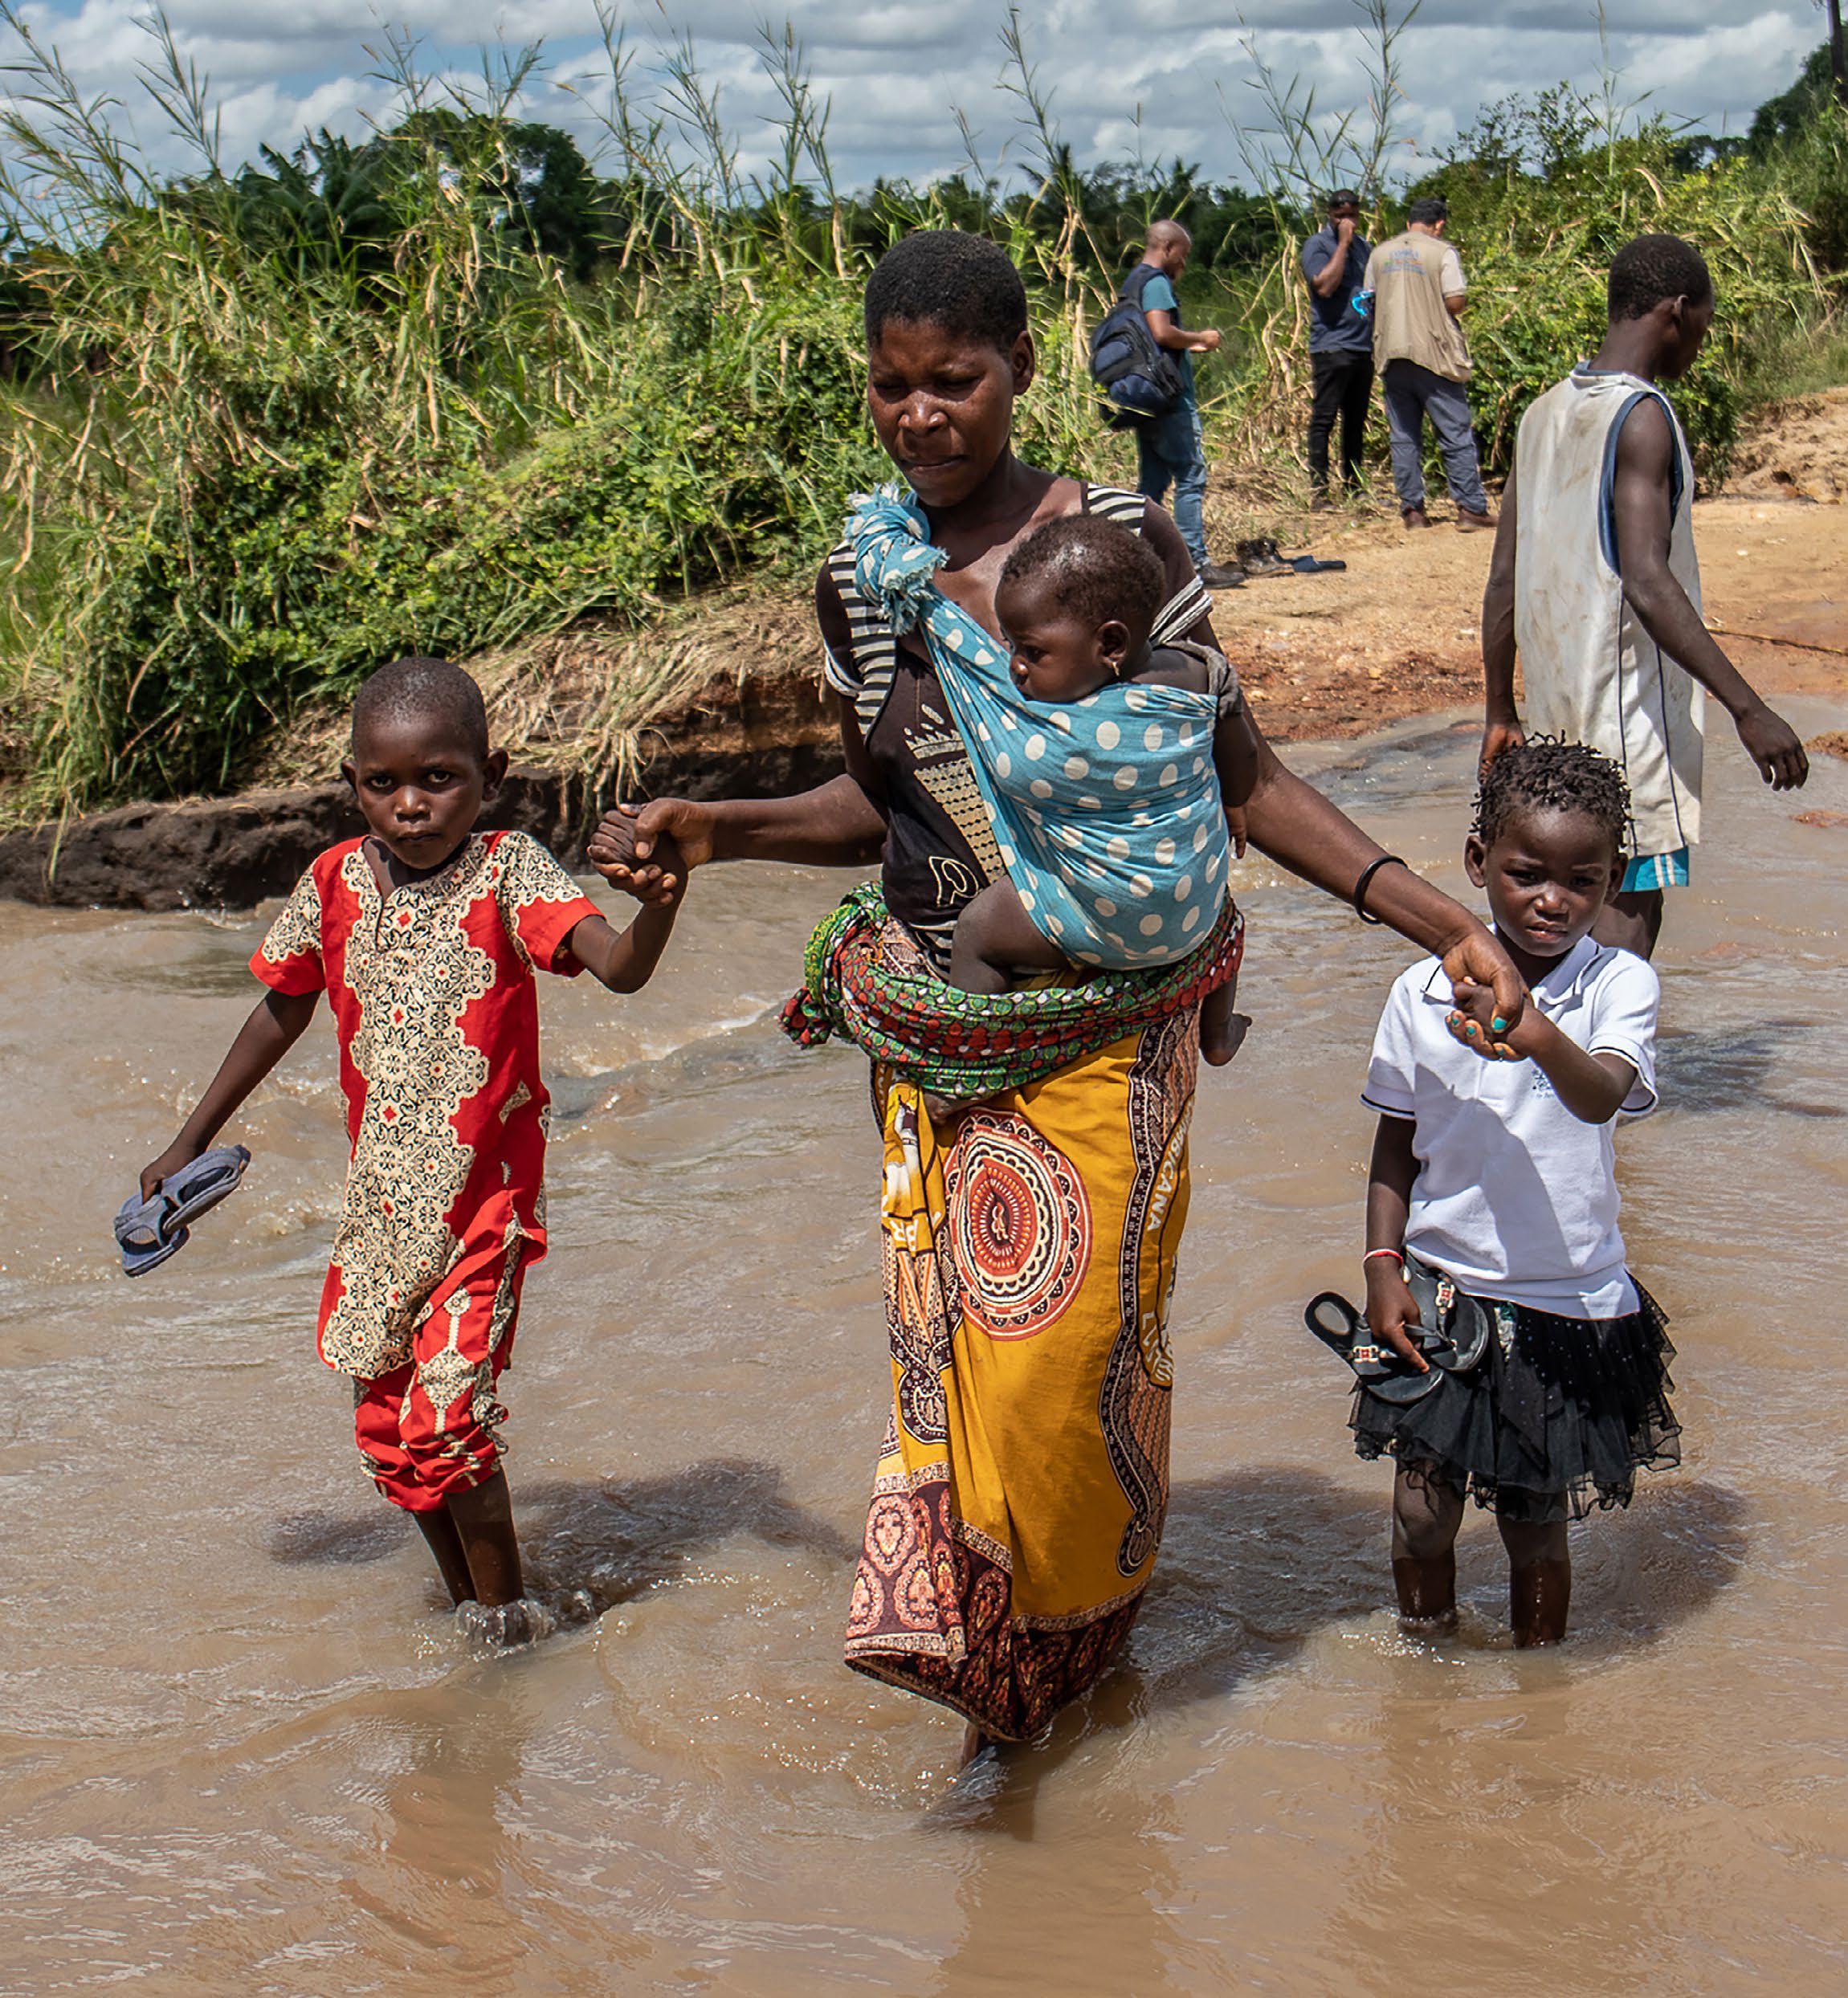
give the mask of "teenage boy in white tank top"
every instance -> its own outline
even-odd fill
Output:
[[[1686,885],[1699,823],[1705,694],[1722,703],[1766,783],[1780,790],[1805,784],[1809,765],[1800,740],[1732,667],[1703,624],[1691,520],[1694,478],[1686,440],[1659,381],[1679,379],[1697,356],[1715,312],[1711,277],[1697,250],[1676,237],[1652,234],[1636,238],[1617,253],[1609,277],[1609,330],[1597,355],[1531,405],[1519,428],[1515,470],[1504,496],[1482,616],[1487,715],[1483,767],[1524,739],[1512,691],[1517,651],[1524,670],[1528,725],[1597,748],[1622,767],[1633,798],[1626,875],[1593,931],[1599,941],[1650,956],[1661,930],[1664,887]]]

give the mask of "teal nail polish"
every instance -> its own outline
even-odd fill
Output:
[[[1499,1033],[1504,1031],[1507,1024],[1505,1019],[1498,1016],[1492,1020],[1491,1025],[1493,1031]]]

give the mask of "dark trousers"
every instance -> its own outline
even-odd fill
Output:
[[[1351,349],[1312,353],[1312,398],[1307,440],[1307,459],[1312,491],[1325,495],[1329,485],[1329,442],[1338,415],[1340,419],[1341,471],[1344,483],[1352,488],[1359,478],[1366,418],[1375,370],[1369,353]]]
[[[1422,462],[1423,425],[1428,417],[1436,433],[1450,495],[1459,509],[1477,515],[1486,513],[1488,505],[1482,481],[1467,390],[1463,384],[1440,376],[1409,359],[1399,358],[1387,363],[1382,384],[1395,485],[1401,509],[1422,508],[1426,496]]]

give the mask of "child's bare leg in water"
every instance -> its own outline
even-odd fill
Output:
[[[1565,1637],[1571,1591],[1571,1570],[1565,1521],[1532,1523],[1498,1518],[1498,1524],[1509,1561],[1509,1601],[1513,1641],[1518,1649],[1556,1644]]]
[[[1392,1566],[1402,1625],[1422,1633],[1453,1629],[1456,1624],[1454,1545],[1464,1511],[1464,1496],[1422,1469],[1400,1465],[1395,1476],[1393,1509]]]
[[[523,1592],[522,1569],[505,1474],[498,1470],[471,1489],[451,1494],[440,1508],[414,1515],[455,1603],[475,1600],[492,1608],[518,1601]]]

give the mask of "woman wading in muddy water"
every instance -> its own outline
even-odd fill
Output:
[[[1193,959],[1167,972],[1059,977],[1053,990],[977,999],[940,981],[957,911],[1016,861],[989,826],[969,759],[1055,754],[1073,777],[1056,721],[1002,743],[958,727],[942,683],[957,665],[916,622],[917,581],[895,587],[870,542],[850,532],[821,573],[816,596],[827,679],[838,693],[846,774],[797,797],[709,803],[670,799],[610,814],[591,845],[599,865],[627,862],[646,895],[654,840],[671,830],[687,865],[750,858],[821,865],[883,864],[878,891],[859,891],[816,936],[792,1031],[847,1033],[871,1052],[884,1141],[883,1263],[894,1396],[849,1614],[848,1664],[950,1706],[969,1723],[965,1747],[1030,1739],[1103,1674],[1130,1629],[1152,1569],[1166,1510],[1171,1376],[1165,1316],[1188,1201],[1187,1132],[1195,1084],[1200,997],[1236,972],[1239,934],[1231,905]],[[1026,466],[1011,451],[1014,409],[1036,367],[1022,280],[997,246],[953,231],[904,239],[881,261],[866,294],[870,411],[880,441],[908,483],[942,565],[924,581],[996,637],[995,588],[1010,550],[1050,519],[1087,511],[1127,523],[1163,558],[1169,592],[1155,636],[1215,647],[1207,598],[1172,521],[1152,502]],[[1492,986],[1501,1015],[1518,1018],[1523,996],[1514,968],[1476,919],[1381,851],[1324,797],[1279,763],[1226,675],[1212,748],[1233,821],[1270,857],[1443,959],[1448,974]],[[978,1105],[933,1123],[925,1087]]]

